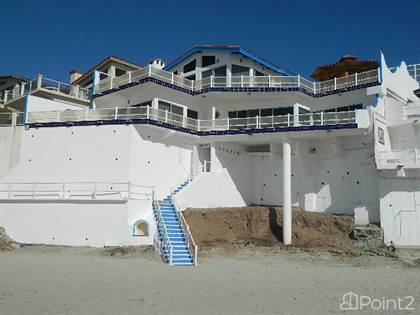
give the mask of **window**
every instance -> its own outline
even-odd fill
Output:
[[[194,60],[184,66],[183,71],[185,73],[192,71],[194,71],[196,68],[196,61],[194,58]]]
[[[99,76],[99,79],[102,80],[103,80],[109,77],[110,76],[106,74],[108,73],[105,73],[101,72]]]
[[[158,108],[159,110],[168,111],[168,112],[183,116],[183,107],[179,106],[176,105],[165,101],[159,100],[158,103]]]
[[[232,65],[232,76],[241,76],[239,75],[249,76],[249,68],[247,67],[236,65]]]
[[[212,65],[216,63],[216,59],[215,56],[202,56],[202,67],[206,67]]]
[[[212,70],[206,70],[208,71],[203,71],[202,74],[202,79],[204,79],[211,76],[213,72]]]
[[[217,76],[225,77],[226,75],[226,66],[221,66],[223,67],[215,68],[214,71],[214,75]]]
[[[147,222],[143,220],[139,220],[134,224],[133,231],[133,236],[149,236],[149,226]]]
[[[198,112],[190,109],[187,109],[187,117],[195,119],[198,119]]]
[[[285,115],[289,114],[293,114],[293,107],[283,107],[281,108],[273,108],[255,109],[245,110],[233,111],[229,111],[228,113],[228,117],[231,118],[244,118],[260,116],[260,117],[275,116]]]
[[[116,73],[116,77],[122,76],[123,75],[127,73],[126,71],[118,68],[116,68],[115,75]]]

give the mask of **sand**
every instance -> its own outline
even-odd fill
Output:
[[[412,294],[416,300],[415,308],[420,311],[420,268],[407,266],[389,257],[343,257],[320,251],[274,248],[258,249],[252,246],[231,252],[220,252],[216,249],[200,257],[199,265],[195,267],[173,267],[163,264],[153,251],[140,249],[115,249],[68,248],[35,246],[22,248],[0,253],[0,314],[44,314],[257,314],[331,314],[340,313],[339,308],[343,294],[349,291],[374,297],[395,298]],[[382,314],[379,312],[370,310],[361,314]],[[417,310],[400,314],[418,314]],[[360,314],[360,312],[349,312],[349,314]]]

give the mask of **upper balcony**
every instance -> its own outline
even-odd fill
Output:
[[[311,81],[299,76],[235,76],[227,77],[211,76],[201,80],[190,80],[183,77],[151,66],[135,70],[118,77],[109,77],[98,82],[94,88],[94,97],[110,93],[147,82],[152,82],[194,95],[214,91],[220,92],[224,91],[247,92],[267,92],[290,91],[299,91],[315,97],[337,93],[379,84],[380,82],[379,69],[355,74],[326,81],[318,82]]]
[[[51,94],[59,98],[64,98],[77,101],[88,104],[92,95],[91,91],[90,89],[82,88],[77,85],[73,85],[66,83],[46,78],[42,75],[38,75],[36,78],[30,81],[22,83],[11,90],[4,90],[0,96],[0,104],[7,105],[30,94],[44,93]]]

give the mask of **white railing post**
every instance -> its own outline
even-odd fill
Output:
[[[358,73],[355,73],[355,84],[357,87],[358,83]]]
[[[256,119],[256,127],[257,129],[260,128],[259,125],[259,117],[257,114]]]
[[[152,75],[152,68],[150,64],[148,67],[148,76],[151,77]]]
[[[168,121],[168,111],[169,110],[165,109],[165,123],[169,122]]]
[[[61,111],[57,110],[56,115],[56,122],[60,122],[60,112]]]
[[[271,79],[271,75],[268,75],[268,86],[271,87],[272,86]]]
[[[197,131],[200,131],[200,121],[198,118],[197,123]]]
[[[337,79],[338,78],[334,77],[334,90],[338,89],[337,88]]]
[[[4,92],[4,98],[3,99],[4,103],[7,103],[8,99],[8,92],[6,89]]]
[[[194,91],[194,80],[192,80],[191,83],[191,91]]]
[[[380,68],[379,66],[377,70],[378,82],[381,83],[381,77]]]
[[[287,125],[289,128],[290,124],[290,113],[288,113],[287,116]]]
[[[171,84],[174,84],[174,74],[172,71],[171,76]]]
[[[114,88],[113,87],[113,78],[114,77],[110,76],[110,89]]]
[[[23,96],[24,92],[25,84],[26,84],[24,81],[20,87],[20,96]]]
[[[147,106],[146,109],[146,118],[149,119],[150,117],[150,106]]]
[[[316,88],[316,83],[314,80],[313,85],[313,93],[316,94],[317,93]]]
[[[242,88],[243,86],[243,75],[241,75],[241,84],[240,82]]]
[[[298,88],[300,88],[301,82],[300,83],[301,79],[300,81],[300,75],[298,75],[297,78]]]
[[[229,117],[227,117],[227,130],[231,129],[230,128],[230,126],[229,123],[230,125]]]
[[[132,83],[131,82],[132,71],[128,71],[128,83]]]
[[[115,107],[114,120],[117,120],[118,116],[118,107]]]
[[[320,112],[320,124],[323,125],[324,125],[324,112]]]
[[[210,77],[210,86],[211,88],[214,87],[214,78],[212,74]]]

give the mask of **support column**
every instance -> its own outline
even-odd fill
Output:
[[[287,245],[291,244],[292,240],[292,219],[291,196],[291,147],[288,139],[286,137],[283,141],[283,244]]]

